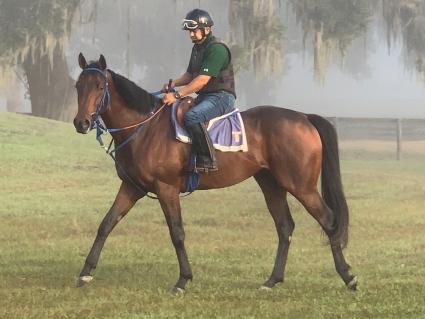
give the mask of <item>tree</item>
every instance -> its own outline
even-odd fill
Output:
[[[323,84],[325,79],[325,72],[328,64],[337,52],[341,58],[341,65],[343,65],[347,49],[351,44],[353,40],[366,32],[369,21],[372,15],[371,6],[374,3],[366,0],[290,0],[296,15],[297,19],[302,26],[304,31],[304,44],[308,37],[312,34],[313,39],[314,57],[314,74],[315,78],[318,82]]]
[[[275,0],[229,0],[229,24],[230,28],[229,39],[229,44],[235,58],[235,65],[236,71],[241,70],[248,70],[252,67],[255,75],[258,80],[262,80],[274,75],[280,75],[282,71],[283,61],[283,39],[284,27],[277,13],[277,8],[280,2]],[[238,36],[242,33],[242,37]]]
[[[0,64],[4,72],[14,68],[21,68],[27,80],[33,114],[39,116],[66,121],[71,119],[75,112],[76,102],[74,86],[74,80],[69,76],[68,67],[66,63],[64,50],[68,42],[72,18],[79,4],[80,0],[23,0],[19,1],[5,0],[0,0],[0,27],[2,31],[0,35]]]
[[[387,30],[387,40],[388,50],[391,50],[392,41],[402,38],[404,60],[408,69],[414,69],[425,84],[425,0],[407,0],[397,1],[391,0],[382,2],[383,10],[382,10]]]

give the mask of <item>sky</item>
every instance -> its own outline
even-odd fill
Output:
[[[300,55],[292,54],[288,56],[290,67],[289,72],[280,82],[281,91],[278,98],[282,103],[286,107],[309,113],[320,113],[326,116],[353,117],[370,117],[425,118],[425,83],[419,81],[414,73],[406,70],[401,60],[401,49],[399,45],[388,55],[386,44],[382,43],[373,54],[369,55],[369,64],[371,68],[370,76],[366,78],[356,79],[342,71],[334,65],[328,71],[323,86],[314,81],[312,76],[313,60],[304,61]]]

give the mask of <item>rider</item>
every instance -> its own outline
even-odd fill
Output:
[[[234,104],[236,99],[233,68],[231,61],[231,54],[229,48],[212,34],[211,28],[214,23],[208,12],[198,9],[194,9],[188,13],[182,23],[183,29],[189,31],[190,38],[194,44],[189,64],[185,73],[171,83],[171,88],[182,86],[178,91],[165,94],[162,101],[166,104],[172,104],[178,99],[193,93],[197,93],[194,106],[185,114],[184,119],[185,126],[192,138],[193,149],[197,156],[196,169],[205,172],[214,171],[218,169],[213,146],[210,138],[203,123],[211,119],[230,112],[234,109]],[[164,84],[163,91],[168,92],[168,84]]]

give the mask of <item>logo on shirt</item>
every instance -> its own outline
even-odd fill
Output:
[[[203,70],[204,72],[208,72],[209,71],[208,68],[204,68]]]

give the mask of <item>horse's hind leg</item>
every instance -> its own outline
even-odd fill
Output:
[[[108,236],[112,230],[142,196],[131,186],[123,182],[112,206],[104,218],[99,227],[97,235],[92,247],[87,257],[83,268],[80,274],[79,280],[76,287],[81,287],[92,280],[91,271],[96,268],[100,255],[101,251]]]
[[[335,238],[335,220],[336,220],[334,212],[328,207],[317,190],[303,194],[294,194],[295,197],[300,200],[300,201],[306,209],[319,223],[329,239],[336,269],[348,288],[355,290],[357,285],[357,277],[350,274],[349,271],[350,267],[347,263],[343,255],[340,241]]]
[[[276,283],[283,282],[284,278],[284,271],[285,267],[292,234],[295,226],[291,216],[286,196],[287,196],[287,192],[280,186],[269,172],[264,170],[258,173],[254,176],[262,191],[269,211],[273,218],[277,232],[279,241],[274,267],[270,277],[263,285],[264,288],[272,288]]]

